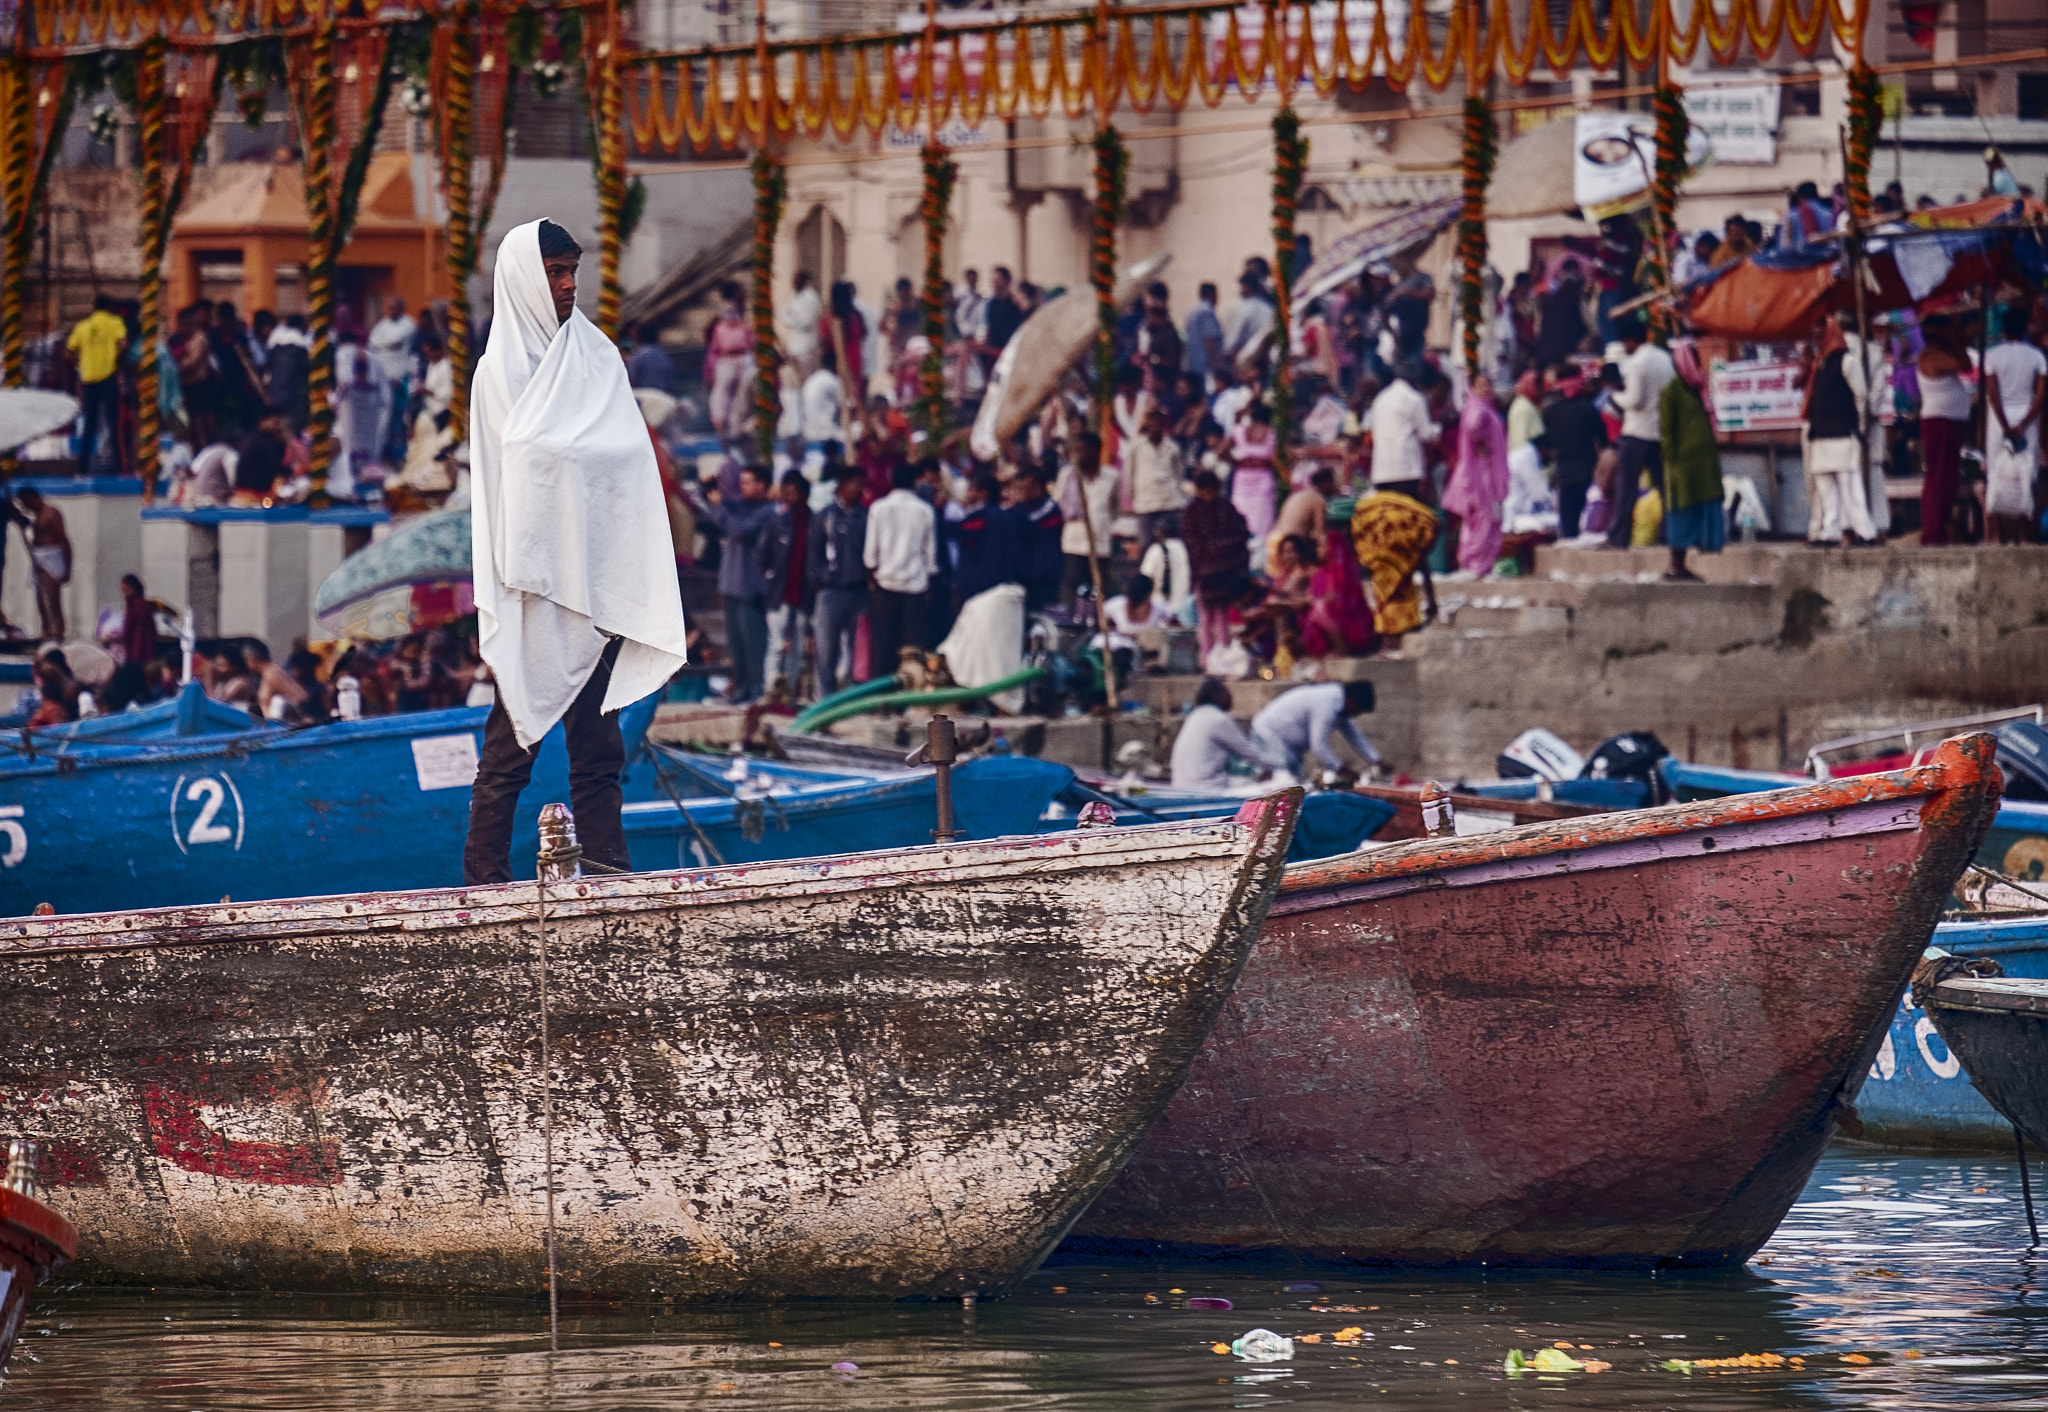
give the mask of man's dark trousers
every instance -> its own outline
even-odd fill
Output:
[[[81,409],[84,420],[84,430],[79,459],[79,475],[89,474],[93,464],[94,450],[100,431],[103,427],[108,453],[117,473],[124,469],[126,460],[120,434],[119,377],[115,374],[98,382],[83,384]]]
[[[1607,542],[1610,547],[1630,548],[1635,504],[1640,495],[1639,482],[1643,471],[1649,470],[1652,487],[1662,492],[1663,468],[1660,442],[1623,435],[1619,442],[1619,472],[1615,479],[1615,520],[1609,531]]]
[[[621,774],[625,759],[618,714],[600,712],[620,644],[609,642],[594,672],[563,717],[569,762],[570,804],[584,858],[625,872],[632,866],[623,832]],[[529,780],[536,751],[521,750],[502,700],[498,701],[487,720],[464,855],[464,884],[471,886],[511,881],[510,852],[518,798]]]

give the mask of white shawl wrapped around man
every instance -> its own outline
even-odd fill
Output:
[[[473,380],[470,414],[474,584],[482,659],[490,666],[520,747],[531,749],[559,721],[596,670],[609,638],[621,639],[602,708],[608,714],[662,687],[687,659],[685,628],[667,513],[651,442],[618,348],[578,310],[558,321],[541,253],[538,221],[514,228],[500,245],[495,270],[493,323]]]

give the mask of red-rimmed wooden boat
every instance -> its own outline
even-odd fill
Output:
[[[0,1371],[4,1371],[36,1287],[76,1257],[78,1236],[68,1220],[34,1195],[6,1180],[0,1180]]]
[[[1029,1272],[1124,1161],[1176,1086],[1235,980],[1279,879],[1301,795],[1296,790],[1246,804],[1235,820],[1115,829],[549,885],[547,907],[553,1170],[561,1287],[574,1291],[683,1298],[996,1294]],[[544,1286],[548,1136],[538,989],[541,894],[532,883],[0,923],[0,1124],[50,1142],[54,1181],[88,1237],[79,1268],[88,1278],[260,1287],[532,1291]]]
[[[1254,956],[1184,1085],[1131,1163],[1079,1223],[1080,1246],[1218,1252],[1277,1248],[1369,1263],[1714,1266],[1744,1261],[1776,1228],[1827,1142],[1838,1105],[1852,1101],[1947,896],[1995,810],[2000,782],[1991,737],[1948,742],[1926,767],[1784,791],[1387,847],[1290,868]]]

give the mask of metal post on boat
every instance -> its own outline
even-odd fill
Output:
[[[577,839],[573,815],[568,806],[557,801],[542,806],[538,823],[540,845],[538,865],[540,880],[544,882],[565,882],[581,877],[581,849]]]
[[[955,726],[949,715],[934,715],[928,724],[925,760],[934,767],[937,816],[937,826],[932,835],[937,843],[947,843],[961,835],[955,824],[950,774],[958,756]]]
[[[1456,834],[1455,812],[1449,789],[1439,782],[1429,781],[1422,786],[1419,795],[1423,833],[1430,837],[1450,837]]]

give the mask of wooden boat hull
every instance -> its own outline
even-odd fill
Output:
[[[1994,806],[1998,786],[1989,737],[1951,745],[1926,769],[1754,796],[1392,847],[1290,870],[1255,954],[1188,1079],[1133,1161],[1077,1227],[1094,1248],[1271,1249],[1377,1263],[1704,1266],[1740,1263],[1769,1236],[1827,1143],[1837,1102],[1852,1100],[1902,988]]]
[[[0,766],[0,916],[24,916],[45,901],[62,914],[204,904],[228,897],[239,902],[304,895],[312,884],[354,893],[459,883],[474,772],[488,710],[459,708],[343,723],[243,741],[233,736],[203,736],[99,745],[67,741],[61,759],[45,751]],[[537,850],[536,820],[542,803],[568,795],[568,762],[560,725],[544,739],[515,820],[514,872],[531,877]],[[621,712],[629,753],[643,735],[658,703],[651,697]]]
[[[1976,1089],[1926,1013],[1909,992],[1903,995],[1855,1106],[1855,1140],[1894,1148],[2009,1151],[2011,1126]],[[2048,978],[2048,923],[2039,918],[1970,917],[1944,922],[1935,935],[1935,944],[1958,955],[1995,958],[2010,976]],[[2002,799],[1973,862],[2039,890],[2048,866],[2048,805]],[[1660,763],[1677,799],[1692,801],[1801,786],[1807,777],[1696,765],[1669,759]],[[2025,905],[2032,899],[1995,882],[1989,889],[1994,896]],[[1965,876],[1959,890],[1984,882],[1982,873]],[[1950,915],[1955,916],[1959,899],[1951,898]]]
[[[996,1293],[1029,1272],[1126,1157],[1178,1082],[1233,982],[1279,879],[1299,792],[1248,803],[1236,822],[1129,829],[551,886],[548,913],[553,1151],[561,1283],[567,1289],[680,1298]],[[80,1268],[95,1279],[305,1288],[532,1291],[544,1285],[546,1161],[538,991],[536,884],[0,924],[0,1126],[52,1144],[58,1188],[88,1237]]]
[[[1984,977],[1957,975],[1939,980],[1939,972],[1914,986],[1940,1036],[1961,1060],[1971,1082],[2010,1125],[2036,1147],[2048,1148],[2048,980],[1996,976]],[[1930,957],[1927,967],[1944,967],[1944,961]]]
[[[33,1197],[0,1182],[0,1371],[4,1371],[36,1288],[75,1257],[77,1245],[76,1231],[63,1216]]]

